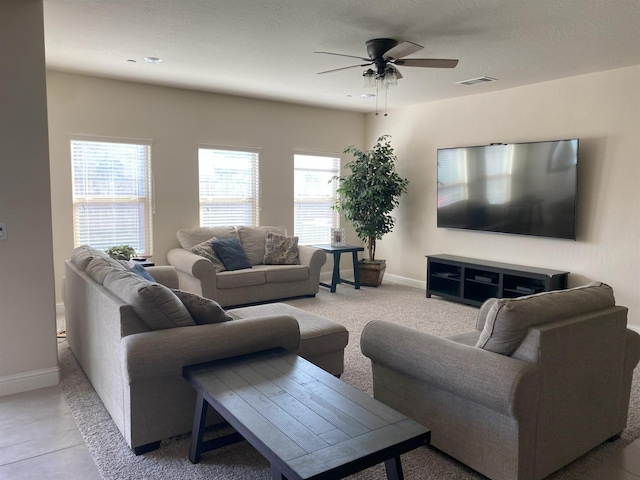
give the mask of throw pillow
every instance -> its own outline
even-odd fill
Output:
[[[222,272],[226,270],[225,266],[216,253],[213,248],[212,242],[218,239],[216,237],[212,237],[212,238],[195,246],[190,249],[191,252],[203,257],[211,261],[214,267],[216,272]]]
[[[114,270],[107,275],[104,281],[105,288],[115,294],[132,307],[138,316],[153,330],[172,328],[182,326],[191,326],[196,325],[188,311],[177,296],[168,288],[163,285],[145,280],[131,272],[123,270]]]
[[[171,289],[181,301],[189,312],[194,321],[199,325],[224,322],[232,319],[222,308],[218,303],[212,300],[193,293],[178,289]]]
[[[483,329],[475,346],[486,350],[505,355],[511,355],[517,348],[525,337],[529,328],[536,326],[558,321],[574,316],[615,306],[615,300],[612,288],[605,284],[598,282],[593,282],[587,285],[565,290],[558,290],[510,299],[498,299],[490,306]]]
[[[295,265],[299,264],[298,251],[298,236],[289,236],[273,232],[267,232],[265,238],[265,252],[263,264],[268,265]]]
[[[247,258],[240,242],[237,238],[229,238],[227,239],[218,239],[213,241],[212,244],[214,250],[223,263],[226,269],[230,271],[251,268],[251,264]]]
[[[126,269],[141,277],[142,278],[151,282],[155,282],[155,280],[149,273],[142,265],[131,260],[117,260]]]

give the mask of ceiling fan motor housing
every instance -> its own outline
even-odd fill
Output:
[[[365,45],[369,56],[376,66],[377,72],[379,74],[383,74],[385,70],[387,62],[384,60],[383,55],[389,50],[399,44],[395,39],[380,38],[382,39],[374,39],[366,41]]]

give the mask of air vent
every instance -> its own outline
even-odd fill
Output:
[[[473,85],[479,84],[496,81],[497,79],[491,77],[483,76],[484,77],[480,77],[462,81],[458,82],[456,82],[456,84],[468,86]]]

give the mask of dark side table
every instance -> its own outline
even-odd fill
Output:
[[[353,285],[356,289],[360,289],[360,282],[358,264],[358,252],[364,251],[364,247],[360,246],[345,245],[343,246],[333,246],[329,244],[319,244],[310,246],[321,249],[328,253],[333,253],[333,268],[332,281],[330,285],[320,281],[320,285],[330,289],[330,293],[335,293],[337,284],[342,283]],[[354,281],[345,280],[340,278],[340,258],[343,253],[352,253],[354,276]]]

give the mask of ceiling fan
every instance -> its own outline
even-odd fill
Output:
[[[326,54],[359,59],[365,63],[319,72],[319,74],[323,74],[353,68],[360,67],[375,66],[375,72],[372,68],[366,71],[362,74],[366,77],[369,72],[371,77],[378,78],[383,78],[389,75],[393,76],[397,79],[402,77],[396,66],[436,68],[454,68],[458,63],[458,59],[443,59],[419,58],[403,59],[403,58],[424,48],[423,46],[407,41],[400,43],[393,39],[382,38],[369,40],[365,44],[369,58],[355,56],[329,52],[313,52],[315,53]]]

